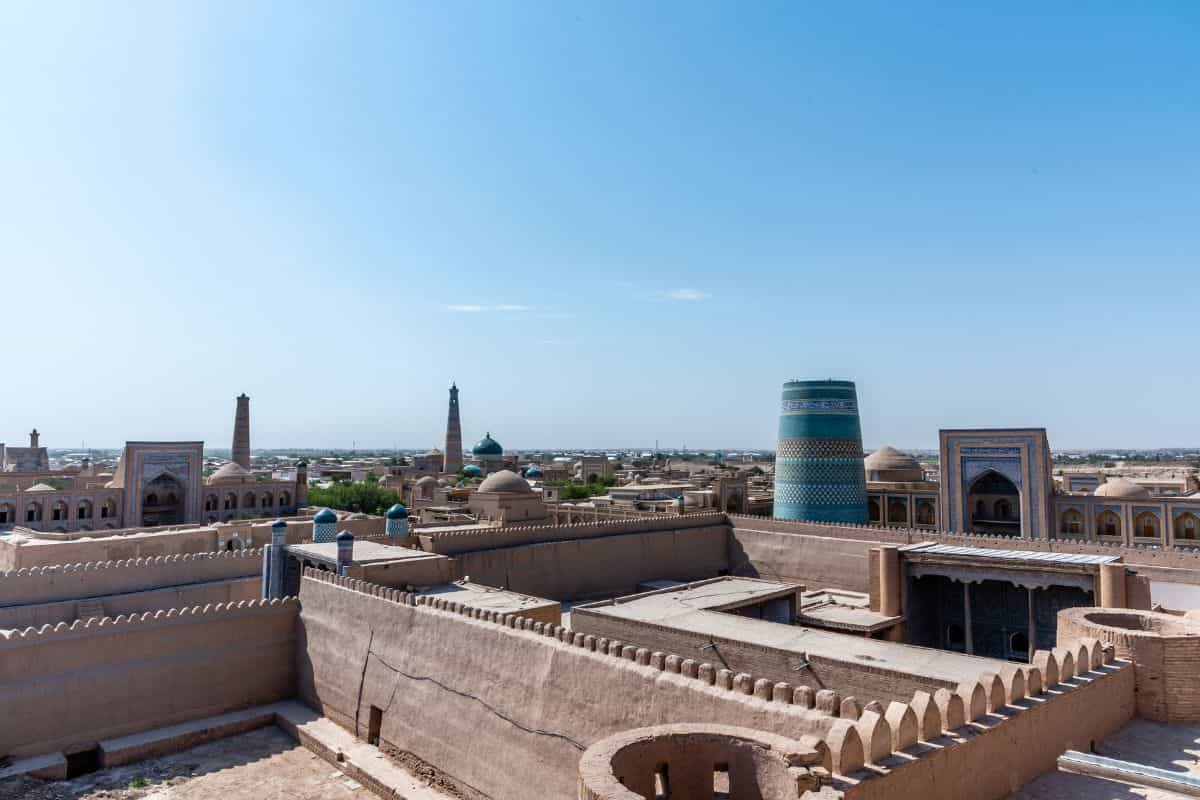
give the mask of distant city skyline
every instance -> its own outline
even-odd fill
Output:
[[[845,376],[857,381],[866,447],[936,448],[938,428],[1044,426],[1055,449],[1185,447],[1196,440],[1195,298],[1200,296],[1200,107],[1200,5],[990,6],[869,2],[850,5],[359,3],[305,6],[267,1],[229,7],[181,3],[70,6],[11,4],[0,10],[0,87],[7,113],[0,134],[0,268],[6,288],[7,389],[0,398],[0,441],[19,444],[35,425],[49,448],[182,438],[228,447],[237,393],[252,395],[253,447],[443,447],[447,388],[458,381],[466,446],[488,431],[509,448],[640,446],[770,449],[775,444],[780,384],[793,377]]]

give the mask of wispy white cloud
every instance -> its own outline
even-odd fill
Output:
[[[525,312],[531,310],[531,306],[517,304],[478,305],[474,304],[449,304],[445,306],[445,310],[453,312],[464,313],[475,313],[495,311],[498,312]]]
[[[687,288],[682,288],[669,291],[665,293],[666,299],[678,302],[698,302],[706,300],[711,297],[710,293],[695,289]]]

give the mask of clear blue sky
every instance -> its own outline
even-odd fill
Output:
[[[934,447],[939,426],[1045,425],[1055,447],[1197,445],[1200,266],[1200,4],[1186,3],[421,3],[6,3],[0,14],[0,244],[5,325],[0,440],[16,443],[36,424],[49,446],[116,445],[127,439],[199,438],[228,447],[235,394],[251,394],[255,446],[428,446],[441,441],[448,383],[460,384],[466,439],[489,430],[508,447],[637,445],[743,447],[773,445],[780,384],[789,377],[836,376],[857,379],[867,446]]]

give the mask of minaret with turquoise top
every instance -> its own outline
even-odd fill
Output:
[[[855,383],[843,380],[805,380],[785,382],[783,389],[775,472],[774,517],[778,519],[861,524],[867,524],[868,516],[861,430]]]

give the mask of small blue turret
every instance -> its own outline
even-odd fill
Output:
[[[347,530],[338,534],[336,538],[337,554],[337,574],[344,576],[353,559],[354,536]]]

